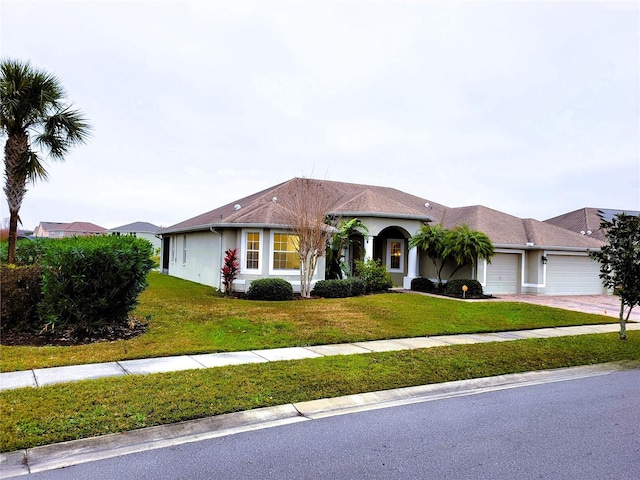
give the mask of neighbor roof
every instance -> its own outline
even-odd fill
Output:
[[[162,228],[160,227],[148,222],[136,222],[129,224],[107,230],[112,233],[145,233],[156,234]]]
[[[298,182],[307,181],[320,182],[332,201],[328,214],[338,216],[361,217],[382,216],[387,217],[415,219],[428,222],[441,215],[447,207],[431,202],[427,200],[392,188],[332,181],[295,178],[290,180],[174,225],[164,229],[163,233],[201,230],[219,226],[239,226],[278,225],[277,214],[279,207],[278,198]]]
[[[604,233],[600,228],[601,221],[604,220],[610,221],[616,215],[622,213],[636,216],[640,215],[639,211],[598,208],[582,208],[571,212],[545,220],[545,223],[551,224],[583,235],[589,236],[598,240],[605,241]]]

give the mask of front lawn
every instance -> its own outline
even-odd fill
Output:
[[[139,317],[148,319],[148,329],[145,334],[132,339],[78,346],[53,347],[2,346],[0,372],[151,357],[338,343],[406,337],[462,333],[487,332],[585,324],[614,323],[614,318],[520,303],[492,301],[482,302],[466,302],[407,293],[390,293],[343,299],[318,299],[281,302],[266,302],[221,298],[209,287],[152,272],[149,277],[149,287],[142,293],[138,307],[134,313]]]
[[[624,360],[640,361],[640,332],[631,331],[627,341],[618,340],[618,334],[601,334],[463,345],[404,351],[328,357],[294,361],[283,361],[149,375],[106,378],[97,380],[4,391],[0,393],[0,451],[11,451],[52,443],[118,432],[262,407],[365,392],[527,371]]]

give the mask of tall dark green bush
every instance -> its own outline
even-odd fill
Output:
[[[356,269],[356,276],[364,280],[366,287],[366,293],[373,293],[385,291],[392,287],[393,283],[390,275],[385,266],[381,264],[380,260],[374,260],[370,259],[364,262],[357,260],[355,261]]]
[[[15,262],[16,265],[26,265],[39,264],[46,250],[55,240],[47,238],[38,238],[33,240],[27,239],[20,239],[17,241]],[[0,263],[6,263],[7,257],[8,244],[4,241],[0,246]]]
[[[103,332],[110,327],[127,322],[129,313],[135,308],[138,296],[147,285],[147,275],[153,265],[151,258],[153,251],[151,242],[131,236],[99,236],[97,237],[76,237],[52,241],[45,250],[42,260],[43,272],[42,301],[39,308],[39,314],[44,323],[54,329],[60,328],[78,333],[94,334]]]
[[[247,292],[247,297],[251,300],[265,300],[274,301],[293,300],[293,286],[287,281],[280,278],[264,278],[252,281]]]
[[[17,266],[13,265],[1,265],[0,270],[0,312],[2,331],[12,330],[27,331],[39,330],[41,326],[36,309],[42,298],[42,268],[38,265]]]
[[[483,291],[482,286],[479,281],[475,280],[467,279],[453,279],[448,281],[445,287],[445,293],[451,295],[457,295],[462,296],[463,293],[462,286],[465,285],[468,287],[465,297],[478,297],[483,295]]]
[[[411,280],[411,290],[414,291],[430,293],[436,291],[436,285],[430,280],[426,278],[418,277]]]

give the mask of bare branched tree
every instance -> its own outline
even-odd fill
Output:
[[[301,296],[305,298],[310,298],[311,284],[318,260],[325,254],[326,247],[335,229],[326,223],[327,215],[335,199],[334,195],[323,181],[306,178],[296,178],[283,186],[278,193],[277,203],[281,206],[279,223],[286,225],[297,238],[294,243],[295,248],[299,256],[300,266]]]

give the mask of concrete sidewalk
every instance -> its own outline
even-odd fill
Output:
[[[607,324],[549,328],[490,333],[449,335],[381,340],[343,344],[286,348],[166,357],[112,362],[105,363],[36,369],[25,371],[0,373],[0,391],[28,387],[37,387],[59,383],[118,376],[147,374],[219,367],[223,366],[286,360],[294,360],[327,356],[356,354],[426,348],[451,345],[509,341],[530,338],[542,338],[588,334],[618,332],[620,327],[617,323]],[[640,323],[627,323],[627,330],[640,330]]]

